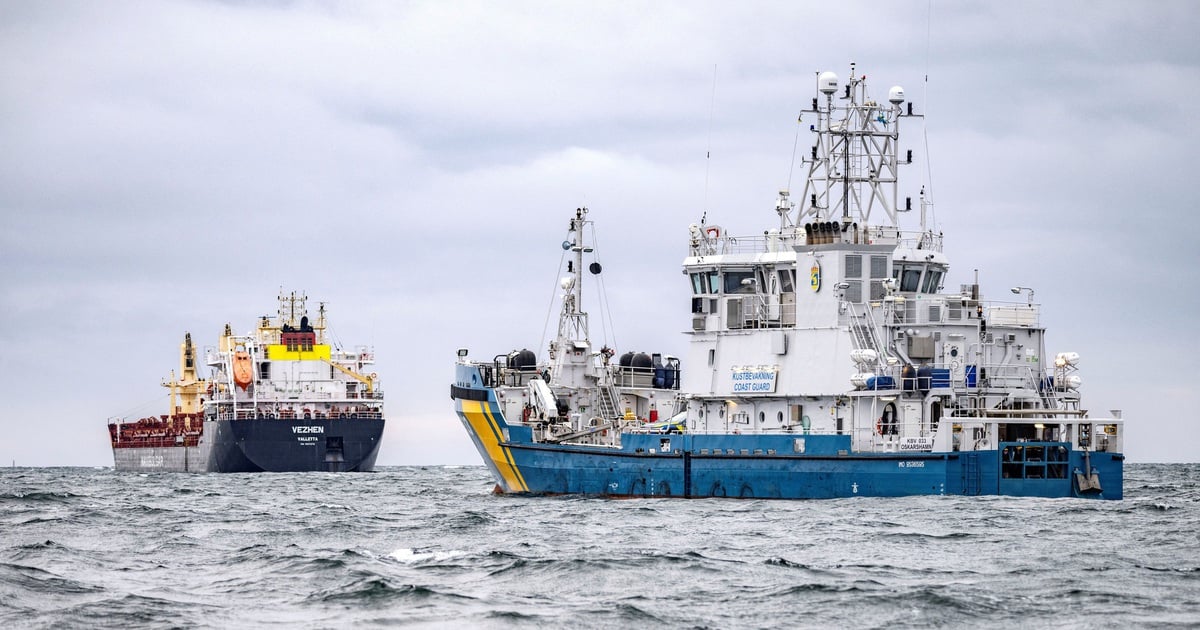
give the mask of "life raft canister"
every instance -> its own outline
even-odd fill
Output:
[[[245,391],[253,378],[253,369],[251,357],[246,351],[237,351],[234,355],[232,368],[234,383]]]

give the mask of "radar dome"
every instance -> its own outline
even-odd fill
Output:
[[[638,368],[647,369],[653,367],[652,360],[648,354],[644,353],[635,353],[631,360],[631,368]]]
[[[535,354],[526,348],[521,350],[510,353],[507,358],[507,364],[509,368],[521,371],[536,371],[537,365],[537,359]]]
[[[830,95],[837,91],[838,79],[837,74],[831,71],[827,71],[820,74],[818,80],[818,86],[820,91],[826,95]]]
[[[889,102],[895,105],[898,105],[905,101],[905,96],[903,88],[900,86],[892,86],[889,91]]]

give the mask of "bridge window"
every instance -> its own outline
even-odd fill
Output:
[[[903,267],[900,281],[900,291],[905,292],[915,292],[919,291],[920,287],[921,267]]]
[[[753,271],[726,271],[724,274],[724,292],[727,294],[735,294],[756,293],[756,288],[755,275]]]
[[[923,290],[924,293],[936,293],[940,284],[941,278],[943,271],[930,269],[926,275]]]
[[[694,294],[715,294],[719,293],[719,279],[718,272],[714,270],[705,272],[693,273],[691,275],[692,286]]]
[[[781,292],[786,293],[791,293],[795,291],[794,284],[794,270],[788,269],[778,271]]]

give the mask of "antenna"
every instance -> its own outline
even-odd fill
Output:
[[[922,119],[922,133],[925,153],[926,177],[926,188],[929,193],[922,195],[922,206],[927,202],[930,207],[934,208],[934,199],[932,181],[932,162],[930,154],[927,127],[927,116]],[[923,88],[923,108],[926,113],[930,112],[929,87],[929,63],[931,43],[932,0],[928,0],[927,11],[927,35],[924,83]],[[924,222],[924,206],[922,212],[922,231],[926,229]],[[936,225],[936,209],[934,215],[934,222]]]
[[[786,188],[783,190],[791,192],[790,191],[798,147],[798,143],[803,114],[800,114],[797,119],[792,157],[789,167]]]
[[[708,124],[706,154],[706,164],[705,181],[701,223],[702,225],[706,223],[709,182],[709,176],[711,164],[711,138],[712,124],[715,108],[715,97],[717,78],[717,65],[714,63],[713,72],[712,87],[710,101],[710,115]]]

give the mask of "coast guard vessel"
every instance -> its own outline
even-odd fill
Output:
[[[852,66],[847,82],[828,71],[817,76],[817,96],[800,117],[814,135],[803,194],[796,198],[783,190],[773,210],[774,224],[758,234],[737,237],[703,220],[688,227],[683,268],[691,289],[687,360],[627,353],[614,363],[612,349],[593,347],[581,303],[585,254],[592,251],[586,208],[575,211],[564,246],[569,252],[558,332],[543,363],[528,349],[477,362],[460,348],[451,393],[459,417],[497,483],[497,492],[679,497],[815,498],[928,494],[1122,498],[1123,426],[1120,417],[1095,417],[1081,405],[1078,353],[1045,351],[1045,334],[1031,288],[1015,287],[1016,301],[986,300],[977,281],[956,291],[944,290],[949,267],[941,233],[927,226],[928,201],[919,193],[916,230],[901,228],[900,217],[914,208],[910,197],[900,198],[900,170],[912,162],[911,151],[899,152],[900,129],[917,117],[900,87],[890,88],[884,103],[874,100]]]
[[[205,361],[211,371],[210,379],[199,378],[198,353],[188,332],[180,349],[180,374],[163,383],[170,391],[170,414],[134,420],[110,419],[109,430],[116,470],[202,472],[372,471],[384,429],[383,396],[376,373],[370,371],[375,355],[367,345],[344,351],[326,343],[325,305],[320,305],[315,323],[308,318],[306,296],[280,294],[277,318],[263,316],[253,334],[235,335],[228,323],[217,347],[204,349]]]

